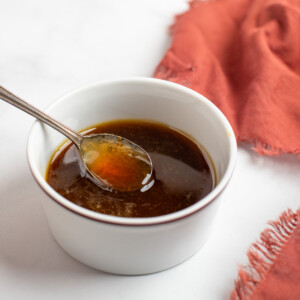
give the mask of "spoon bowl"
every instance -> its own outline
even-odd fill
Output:
[[[91,177],[92,181],[106,190],[124,192],[129,192],[139,190],[145,191],[153,184],[153,180],[151,181],[153,169],[150,157],[144,149],[129,140],[119,136],[111,134],[92,134],[94,135],[83,136],[80,144],[78,148],[81,154],[82,161],[85,167],[84,169]]]

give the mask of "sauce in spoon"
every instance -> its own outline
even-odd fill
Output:
[[[83,162],[86,166],[90,174],[104,184],[104,188],[113,189],[119,191],[132,191],[139,190],[148,183],[151,178],[152,170],[151,160],[149,156],[142,148],[128,140],[115,135],[100,134],[83,137],[80,149]]]

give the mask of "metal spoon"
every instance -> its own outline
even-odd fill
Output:
[[[50,126],[64,135],[73,142],[79,151],[84,168],[91,179],[98,185],[107,190],[124,192],[127,191],[143,190],[151,184],[152,180],[153,167],[152,162],[148,154],[144,149],[132,142],[122,137],[111,134],[96,134],[84,136],[74,131],[41,111],[18,97],[0,85],[0,99],[1,99],[33,116]],[[95,163],[95,159],[101,163],[101,157],[104,153],[110,164],[106,164],[106,171],[101,173],[94,167]],[[118,170],[123,171],[122,175],[117,178],[115,174]],[[122,165],[120,161],[124,162],[126,166],[125,170],[120,170]],[[102,173],[109,174],[105,176],[101,175]],[[114,168],[114,173],[109,171]],[[136,168],[131,170],[130,168]]]

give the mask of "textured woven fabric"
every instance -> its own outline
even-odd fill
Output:
[[[154,76],[158,78],[169,80],[187,86],[204,95],[219,107],[229,120],[236,134],[238,141],[252,142],[256,151],[262,154],[275,155],[283,153],[295,153],[300,154],[300,0],[215,0],[213,1],[195,1],[191,2],[189,11],[177,17],[175,23],[172,27],[172,42],[170,48],[156,69]]]
[[[278,220],[270,223],[270,227],[266,229],[261,233],[260,240],[253,244],[248,251],[249,265],[240,268],[238,278],[235,283],[235,289],[231,295],[231,300],[300,300],[300,210],[295,213],[289,210],[282,214]]]
[[[276,155],[283,153],[300,153],[300,0],[213,0],[209,1],[192,1],[187,12],[177,17],[172,29],[172,45],[154,72],[155,77],[172,81],[187,86],[204,95],[219,107],[229,120],[236,134],[237,140],[253,143],[255,150],[261,154]],[[300,211],[294,213],[290,211],[284,212],[278,221],[270,223],[270,227],[263,231],[259,240],[251,246],[248,253],[249,265],[240,268],[234,290],[231,295],[231,300],[300,300]]]

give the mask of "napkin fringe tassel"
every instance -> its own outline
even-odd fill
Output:
[[[247,254],[249,262],[247,266],[240,266],[239,269],[237,278],[235,282],[235,289],[231,294],[231,300],[247,300],[251,295],[265,276],[291,235],[294,231],[300,218],[300,210],[298,213],[294,213],[289,208],[287,211],[283,212],[277,221],[269,222],[269,227],[262,232],[259,240],[250,246]]]

